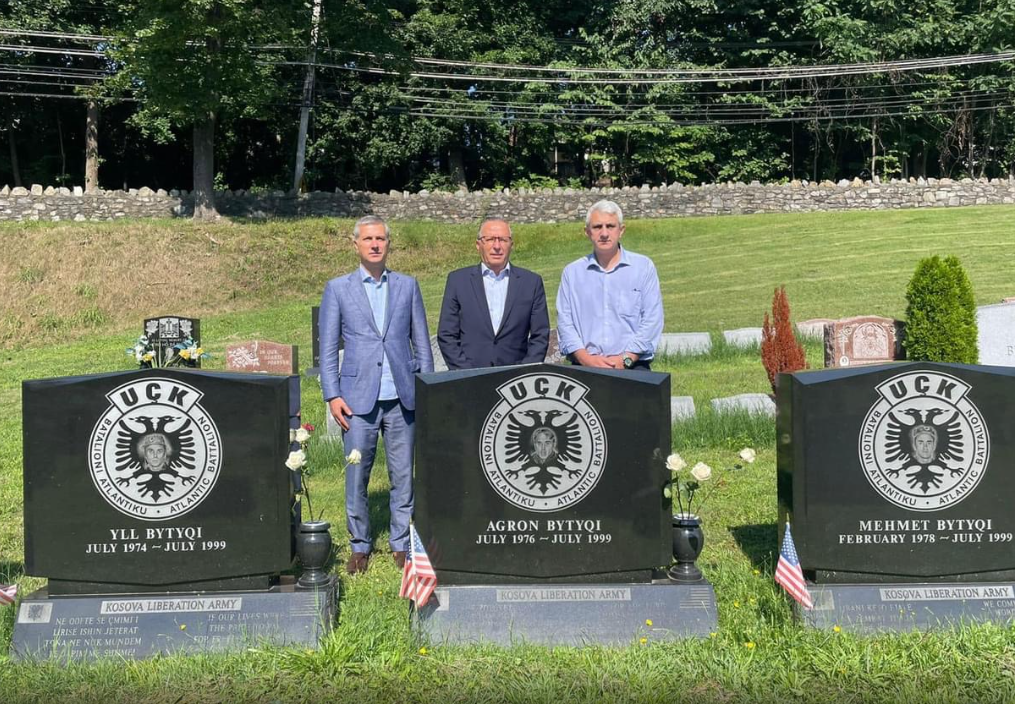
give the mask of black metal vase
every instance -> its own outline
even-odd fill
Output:
[[[332,550],[332,538],[330,534],[330,523],[323,521],[307,521],[300,523],[296,543],[297,552],[303,571],[298,580],[298,586],[305,588],[316,588],[324,586],[330,583],[330,576],[325,569],[330,558]]]
[[[694,515],[678,514],[672,516],[672,546],[674,558],[677,562],[668,571],[669,580],[680,582],[692,582],[700,580],[704,577],[695,564],[696,560],[701,553],[704,543],[704,537],[699,518]]]

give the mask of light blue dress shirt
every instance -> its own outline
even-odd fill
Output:
[[[383,272],[379,282],[361,265],[360,269],[363,285],[369,302],[377,330],[383,335],[388,295],[388,271]],[[378,400],[390,400],[398,397],[387,354],[383,352],[381,380]]]
[[[602,269],[592,252],[564,268],[556,300],[559,343],[561,354],[571,354],[580,349],[585,349],[592,354],[609,356],[630,352],[637,353],[640,359],[650,359],[654,354],[663,329],[663,308],[658,277],[654,264],[648,257],[621,248],[620,262],[610,271]]]
[[[481,272],[492,326],[495,334],[499,330],[503,317],[509,284],[509,275],[510,265],[506,264],[499,274],[495,274],[485,263],[481,263]]]

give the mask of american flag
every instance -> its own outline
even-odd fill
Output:
[[[399,597],[411,599],[417,608],[426,604],[437,585],[437,579],[429,559],[414,525],[410,524],[410,547],[404,567]]]
[[[782,545],[774,577],[776,583],[783,587],[788,594],[807,609],[813,608],[813,602],[805,583],[799,560],[792,537],[789,523],[787,522]]]
[[[17,585],[12,585],[8,586],[4,585],[0,585],[0,605],[13,604],[17,593]]]

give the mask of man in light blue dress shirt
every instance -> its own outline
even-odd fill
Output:
[[[621,369],[649,369],[663,329],[663,308],[657,272],[651,259],[623,248],[620,243],[625,230],[622,209],[612,201],[602,200],[592,205],[587,214],[585,232],[593,247],[592,252],[564,268],[556,300],[560,351],[576,364],[593,367]]]
[[[369,215],[356,223],[353,243],[361,261],[358,270],[327,282],[320,309],[321,380],[323,395],[330,412],[342,428],[345,451],[360,450],[362,461],[346,470],[346,512],[352,554],[345,568],[352,575],[366,570],[372,549],[367,488],[380,434],[384,437],[390,483],[390,545],[396,566],[404,566],[413,504],[412,469],[414,440],[415,372],[433,372],[433,362],[425,313],[418,284],[412,277],[388,270],[385,265],[390,245],[388,226],[380,219]],[[339,364],[339,338],[344,339],[345,353]]]

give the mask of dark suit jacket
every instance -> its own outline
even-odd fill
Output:
[[[438,327],[438,341],[442,354],[450,369],[473,368],[539,362],[543,361],[548,347],[549,323],[544,286],[541,276],[511,264],[505,306],[500,329],[495,333],[492,327],[480,264],[450,272],[447,280]]]

